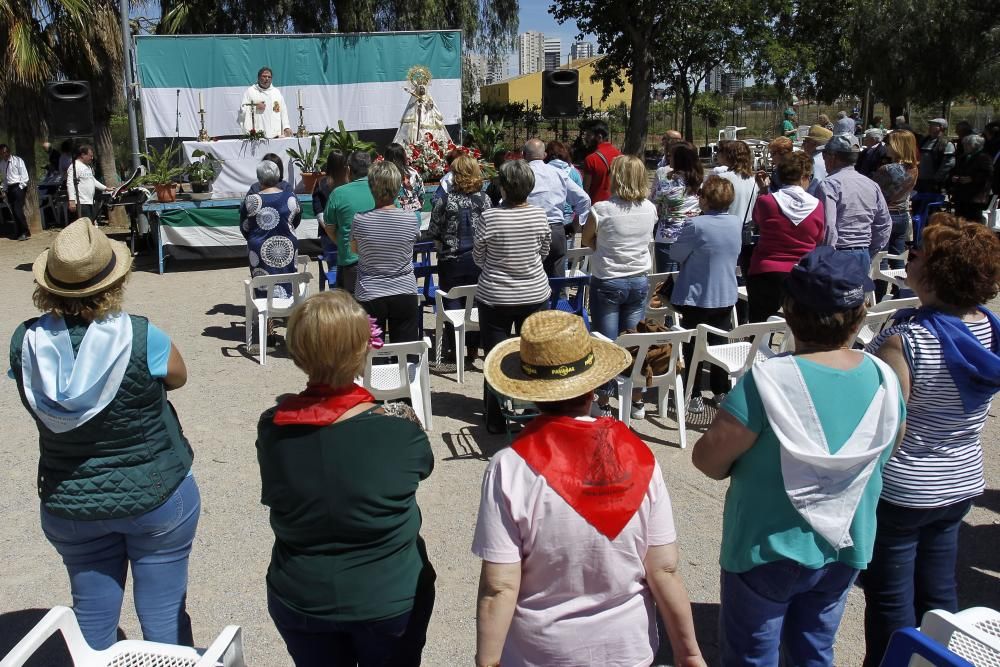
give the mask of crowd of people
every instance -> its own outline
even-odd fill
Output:
[[[721,547],[720,662],[735,665],[829,665],[848,591],[859,578],[865,594],[866,665],[879,665],[892,631],[917,624],[927,609],[957,610],[955,566],[959,525],[984,486],[982,432],[1000,377],[1000,320],[984,306],[1000,292],[1000,239],[966,208],[934,215],[919,235],[912,231],[907,205],[923,170],[922,144],[905,128],[884,137],[884,155],[866,176],[844,117],[831,130],[817,123],[798,152],[786,136],[772,142],[773,170],[755,173],[749,148],[739,140],[722,144],[718,166],[705,170],[694,147],[675,136],[664,137],[664,158],[650,181],[643,161],[615,150],[602,122],[588,130],[591,151],[578,172],[560,143],[528,139],[519,154],[500,156],[491,197],[478,161],[464,154],[451,155],[448,184],[435,196],[427,230],[419,225],[424,185],[395,146],[374,162],[368,152],[332,153],[313,197],[339,287],[308,297],[286,321],[285,344],[307,385],[260,415],[256,436],[263,502],[268,508],[275,543],[266,573],[268,611],[296,665],[419,665],[435,600],[435,573],[423,541],[416,490],[435,468],[430,443],[413,411],[383,405],[356,383],[372,345],[419,339],[424,329],[412,259],[415,242],[435,242],[442,288],[475,284],[480,334],[469,350],[484,349],[483,415],[491,432],[505,429],[501,398],[532,403],[538,414],[486,468],[471,550],[482,562],[476,608],[475,665],[650,665],[659,645],[657,612],[678,665],[705,666],[684,581],[669,492],[652,451],[609,408],[617,378],[634,360],[614,339],[637,326],[653,296],[669,299],[686,330],[703,323],[729,330],[741,280],[746,279],[750,320],[784,317],[796,350],[757,364],[734,385],[713,366],[708,385],[718,413],[693,450],[693,465],[711,479],[728,479]],[[75,611],[88,644],[100,650],[113,643],[129,568],[144,638],[189,646],[193,639],[186,607],[188,561],[201,509],[190,447],[167,395],[187,381],[184,360],[166,332],[121,306],[132,256],[84,217],[64,229],[34,263],[34,303],[43,314],[20,325],[11,340],[10,364],[22,402],[39,429],[41,523],[69,575]],[[299,205],[274,158],[264,158],[240,211],[252,276],[294,272]],[[852,347],[867,312],[874,252],[908,248],[908,285],[922,303],[879,334],[864,351]],[[550,308],[553,277],[562,275],[567,243],[576,235],[591,250],[590,303],[595,337],[578,316]],[[694,386],[689,412],[705,411],[701,374],[686,346],[685,382]],[[675,270],[669,291],[649,295],[647,274]],[[625,397],[634,419],[645,417],[644,391]],[[980,162],[972,133],[957,160]]]

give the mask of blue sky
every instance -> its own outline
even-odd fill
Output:
[[[577,30],[575,22],[567,22],[561,25],[548,13],[548,9],[552,3],[548,0],[519,0],[519,22],[518,33],[533,31],[541,32],[548,36],[561,38],[562,45],[563,62],[565,62],[571,45],[576,40]],[[512,69],[508,72],[512,75],[517,75],[516,49],[509,58]],[[593,41],[596,48],[596,40],[588,39],[584,41]]]

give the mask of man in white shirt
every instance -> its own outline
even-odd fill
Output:
[[[30,235],[24,211],[24,207],[29,178],[28,172],[24,162],[20,157],[12,155],[8,145],[0,143],[0,197],[5,199],[13,214],[17,240],[23,241],[29,239]]]
[[[823,159],[822,152],[826,144],[835,135],[829,130],[819,125],[811,126],[807,135],[802,141],[802,150],[808,155],[812,157],[814,162],[813,179],[806,191],[815,196],[821,182],[827,175],[825,163]]]
[[[96,225],[95,212],[95,196],[97,191],[107,191],[107,187],[96,179],[92,166],[94,159],[94,151],[90,145],[84,144],[77,149],[77,155],[67,174],[68,207],[71,213],[77,213],[77,217],[89,217]]]
[[[564,205],[568,204],[581,221],[585,221],[591,205],[591,198],[583,189],[569,178],[565,172],[544,162],[545,154],[545,145],[540,139],[532,138],[525,143],[522,150],[524,158],[529,164],[534,174],[535,184],[527,199],[527,203],[541,208],[545,213],[551,229],[550,252],[543,262],[548,277],[560,277],[564,275],[563,260],[566,254],[566,235],[564,225]]]
[[[255,129],[262,132],[269,138],[288,137],[292,136],[287,107],[280,91],[272,85],[273,71],[268,67],[263,67],[259,70],[257,83],[249,87],[244,94],[238,114],[238,122],[246,132]]]

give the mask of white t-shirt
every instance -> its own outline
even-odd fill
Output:
[[[745,178],[727,168],[716,175],[729,181],[733,184],[735,197],[727,212],[737,217],[745,224],[752,219],[753,202],[756,200],[758,189],[753,175]]]
[[[669,496],[658,463],[654,467],[647,493],[638,511],[615,539],[611,541],[585,521],[513,449],[504,449],[493,457],[484,475],[481,500],[472,553],[493,563],[521,563],[521,583],[515,611],[500,662],[507,667],[650,666],[658,643],[653,600],[645,579],[644,559],[649,547],[674,543],[676,538]]]
[[[650,271],[651,265],[649,246],[657,219],[657,208],[651,201],[627,202],[614,197],[612,199],[594,204],[591,210],[597,220],[597,239],[596,248],[591,260],[591,272],[594,277],[604,280],[639,275]]]

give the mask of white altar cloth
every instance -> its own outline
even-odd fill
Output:
[[[256,182],[256,168],[265,154],[274,153],[282,158],[285,180],[291,184],[298,194],[302,189],[301,174],[285,151],[290,149],[309,151],[311,137],[300,138],[278,138],[253,144],[237,139],[233,139],[203,142],[197,141],[183,141],[184,162],[190,164],[192,160],[191,154],[197,149],[210,152],[223,162],[220,172],[213,185],[213,198],[230,198],[234,196],[244,196],[251,184]]]

